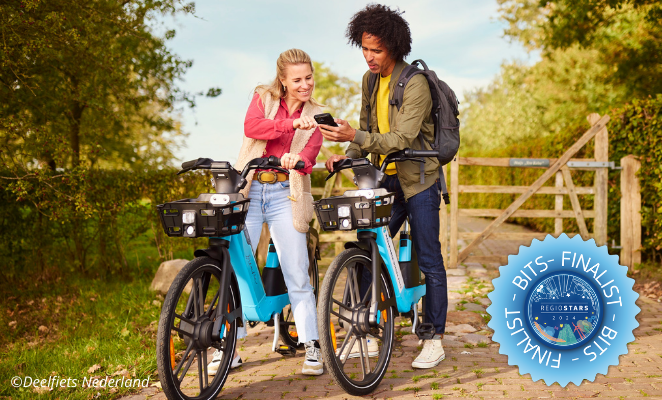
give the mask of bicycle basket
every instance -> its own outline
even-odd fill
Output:
[[[373,190],[359,190],[347,191],[343,196],[339,196],[321,199],[314,203],[317,216],[320,223],[320,227],[325,231],[346,230],[351,230],[361,228],[374,228],[387,225],[390,220],[392,206],[394,199],[394,193],[387,192],[385,189],[377,189]]]
[[[158,205],[157,207],[164,230],[168,236],[193,237],[218,237],[236,234],[243,230],[250,200],[245,198],[240,194],[208,194],[202,194],[196,199],[184,199]]]

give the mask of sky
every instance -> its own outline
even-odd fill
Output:
[[[243,137],[243,121],[253,90],[257,85],[272,82],[276,73],[276,59],[283,50],[299,48],[307,52],[313,60],[323,63],[341,76],[360,81],[367,68],[360,49],[349,45],[345,36],[346,26],[353,14],[370,2],[364,1],[256,1],[196,0],[196,15],[161,18],[153,25],[157,33],[174,28],[176,36],[168,42],[168,47],[181,58],[194,61],[177,86],[188,92],[206,92],[209,87],[220,87],[223,93],[214,99],[198,96],[196,109],[182,109],[183,130],[189,133],[183,148],[175,152],[177,163],[200,157],[208,157],[218,161],[236,161]],[[410,62],[421,57],[461,98],[465,92],[488,84],[498,72],[503,62],[517,59],[529,63],[537,62],[537,55],[528,55],[522,46],[503,37],[505,23],[498,20],[496,0],[412,0],[381,2],[391,7],[398,7],[409,24],[412,37],[412,51],[406,60]]]

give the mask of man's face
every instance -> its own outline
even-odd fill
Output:
[[[381,44],[381,40],[375,36],[371,35],[368,33],[364,32],[362,38],[362,47],[363,55],[367,63],[369,68],[372,73],[379,73],[383,76],[391,75],[396,60],[392,59],[387,49]]]

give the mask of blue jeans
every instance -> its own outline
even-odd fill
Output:
[[[294,228],[291,201],[288,197],[290,194],[289,181],[279,182],[272,184],[262,184],[257,181],[253,181],[249,192],[250,206],[245,223],[245,228],[254,253],[259,241],[263,223],[267,223],[280,263],[286,285],[300,342],[304,343],[313,340],[319,340],[317,327],[316,308],[313,289],[309,279],[308,270],[309,264],[306,234],[298,231]],[[238,336],[244,338],[245,334],[242,329]]]
[[[396,234],[406,219],[409,218],[411,229],[412,240],[416,251],[419,268],[424,273],[426,286],[425,322],[433,323],[436,333],[444,334],[448,307],[447,280],[443,259],[441,254],[439,213],[441,201],[441,186],[438,180],[429,188],[406,200],[402,191],[397,175],[387,175],[382,187],[395,194],[389,226],[390,233],[392,237]]]

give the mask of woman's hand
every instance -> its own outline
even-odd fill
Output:
[[[329,172],[333,172],[333,165],[334,163],[344,159],[346,159],[349,157],[342,155],[333,155],[326,161],[325,165],[327,169]]]
[[[313,118],[307,116],[303,116],[299,118],[298,118],[293,121],[293,128],[296,129],[301,129],[306,130],[314,128],[316,125],[316,123]]]
[[[294,169],[295,166],[298,161],[302,161],[302,158],[297,154],[285,153],[281,158],[281,166],[286,169],[291,170],[289,169]]]

